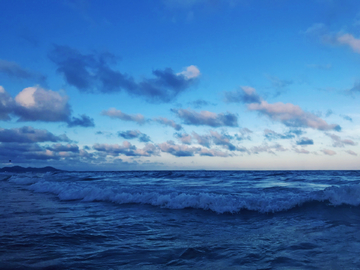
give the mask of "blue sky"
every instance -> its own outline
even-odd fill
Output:
[[[46,1],[17,1],[0,1],[1,15],[0,20],[0,151],[0,165],[43,166],[49,165],[70,170],[233,169],[360,169],[360,101],[360,7],[357,0],[272,0],[222,0],[94,1],[80,0]]]

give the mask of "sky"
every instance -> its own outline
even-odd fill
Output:
[[[34,167],[53,166],[60,169],[71,170],[286,170],[360,169],[360,6],[357,0],[144,0],[135,1],[115,0],[33,0],[0,1],[0,166],[29,166]]]

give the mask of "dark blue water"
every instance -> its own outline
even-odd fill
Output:
[[[72,172],[37,174],[0,174],[0,269],[7,269],[230,269],[360,269],[360,171],[258,171],[254,172],[230,171],[167,171],[158,172]]]

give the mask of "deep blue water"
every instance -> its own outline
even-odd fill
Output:
[[[230,269],[360,269],[360,171],[151,171],[147,172],[70,172],[38,174],[26,173],[20,174],[0,173],[0,269]]]

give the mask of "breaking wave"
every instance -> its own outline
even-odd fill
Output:
[[[231,194],[227,193],[221,194],[206,191],[202,192],[187,192],[170,190],[158,187],[152,190],[147,190],[146,187],[133,186],[120,188],[115,186],[98,185],[91,182],[83,183],[64,181],[51,181],[51,175],[45,175],[40,178],[35,176],[31,177],[20,177],[12,176],[9,181],[19,184],[26,185],[26,188],[35,192],[55,194],[60,200],[102,201],[123,204],[143,204],[172,209],[184,209],[188,208],[210,210],[219,213],[237,213],[243,210],[255,211],[265,213],[285,211],[302,205],[306,203],[315,202],[325,203],[334,206],[345,205],[356,206],[360,206],[360,184],[327,187],[323,190],[307,192],[289,192],[267,193],[263,192],[250,194]]]

